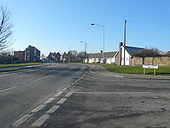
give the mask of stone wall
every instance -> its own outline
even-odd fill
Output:
[[[133,57],[132,60],[132,65],[135,66],[140,66],[144,64],[158,65],[161,66],[170,66],[170,57],[144,57],[146,58],[138,57]]]

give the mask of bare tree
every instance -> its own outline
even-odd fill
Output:
[[[9,45],[9,40],[12,34],[12,29],[11,31],[12,25],[12,23],[10,21],[10,15],[11,17],[10,13],[6,7],[4,7],[0,6],[0,52],[4,49],[8,47]]]
[[[161,56],[160,51],[159,50],[155,48],[150,48],[152,49],[144,49],[139,52],[133,54],[133,56],[140,57],[157,57]]]

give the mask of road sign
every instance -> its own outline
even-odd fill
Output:
[[[143,65],[143,68],[152,69],[158,69],[158,65]]]
[[[158,69],[158,65],[143,65],[144,70],[144,74],[146,74],[146,69],[154,69],[154,75],[156,75],[156,69]]]

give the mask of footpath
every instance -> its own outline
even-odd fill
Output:
[[[139,74],[141,75],[137,74],[128,74],[116,73],[112,72],[112,74],[116,77],[121,77],[133,79],[140,79],[155,80],[170,80],[170,76],[160,75],[143,75]]]
[[[137,74],[128,74],[118,73],[112,72],[106,72],[111,74],[109,75],[113,75],[115,77],[127,78],[134,79],[139,79],[154,80],[170,80],[170,75],[151,75]],[[88,65],[92,68],[93,67],[94,69],[94,67],[99,69],[99,70],[104,72],[106,70],[102,67],[97,65]]]
[[[0,72],[5,72],[16,71],[26,69],[35,68],[44,66],[47,64],[37,64],[39,65],[35,65],[23,66],[18,66],[10,67],[0,68]]]

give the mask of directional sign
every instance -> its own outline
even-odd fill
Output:
[[[143,65],[143,68],[152,69],[158,69],[158,65]]]

